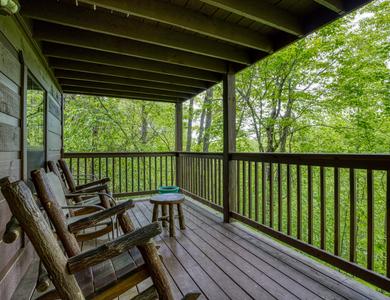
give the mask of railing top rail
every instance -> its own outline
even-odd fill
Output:
[[[63,157],[66,158],[96,158],[117,157],[145,157],[166,156],[176,156],[176,152],[67,152],[69,153],[64,153]]]
[[[287,164],[306,165],[316,166],[333,167],[365,169],[390,170],[390,154],[323,154],[301,153],[230,153],[230,160],[241,160],[259,162],[267,162]]]
[[[178,152],[179,156],[184,156],[197,157],[212,158],[221,159],[223,158],[223,154],[222,153],[214,152]]]

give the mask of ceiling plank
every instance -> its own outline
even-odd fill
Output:
[[[192,68],[175,65],[138,58],[123,55],[113,54],[108,52],[100,51],[77,47],[63,45],[50,43],[43,43],[42,48],[43,54],[49,57],[65,58],[82,61],[126,68],[140,70],[162,74],[172,75],[203,80],[213,82],[221,81],[221,74],[213,72]]]
[[[268,3],[264,1],[254,0],[200,0],[200,1],[239,15],[252,20],[292,34],[297,36],[301,36],[304,34],[303,27],[298,18],[287,11],[276,7],[276,6]]]
[[[63,86],[63,92],[66,93],[71,94],[90,95],[95,96],[114,97],[135,100],[146,100],[160,102],[169,102],[171,103],[182,102],[183,100],[179,98],[159,97],[151,95],[136,94],[127,92],[123,92],[107,90],[100,90],[82,87]]]
[[[86,7],[67,5],[62,2],[37,0],[35,1],[23,1],[22,4],[21,14],[31,18],[77,28],[111,35],[175,49],[197,54],[248,65],[252,63],[249,52],[244,49],[228,44],[224,44],[217,41],[194,35],[183,32],[175,31],[161,27],[155,26],[135,20],[130,20],[127,18]]]
[[[162,90],[152,89],[122,85],[94,82],[90,82],[78,80],[70,79],[60,79],[59,82],[61,86],[65,86],[84,87],[97,89],[102,90],[109,90],[121,92],[128,92],[138,94],[143,94],[168,97],[181,98],[184,100],[190,98],[192,95],[175,92],[166,91]]]
[[[341,0],[313,0],[316,2],[333,11],[339,14],[343,14],[345,12],[344,9],[343,1]]]
[[[273,52],[272,42],[266,37],[257,32],[241,26],[231,24],[216,18],[210,17],[198,12],[193,11],[180,6],[161,1],[153,0],[130,0],[126,1],[120,0],[82,0],[80,1],[108,9],[160,22],[195,32],[243,46],[263,51],[269,53]]]
[[[129,69],[109,66],[62,59],[52,58],[54,59],[49,59],[49,64],[52,68],[57,69],[78,71],[90,73],[110,75],[114,76],[151,81],[194,87],[199,88],[208,88],[211,84],[207,82],[202,81],[193,79],[183,78],[176,76],[164,75]]]
[[[142,80],[119,77],[97,74],[81,72],[77,71],[61,70],[56,70],[55,73],[56,78],[61,79],[72,79],[90,82],[107,83],[138,87],[142,87],[150,89],[155,89],[169,91],[185,93],[189,95],[194,95],[200,93],[202,90],[198,88],[162,83]]]
[[[108,35],[62,26],[44,22],[34,22],[33,34],[35,39],[69,45],[110,52],[113,53],[147,59],[184,66],[221,73],[225,73],[227,69],[227,65],[225,61],[200,55],[192,54],[178,50],[171,49],[163,47],[116,37]]]

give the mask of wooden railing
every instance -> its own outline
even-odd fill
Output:
[[[154,152],[140,153],[65,153],[64,158],[66,158],[68,164],[72,172],[77,179],[77,184],[86,183],[94,178],[102,178],[107,177],[111,178],[110,185],[112,192],[118,196],[139,195],[153,193],[162,185],[176,185],[176,180],[175,167],[176,153],[172,152]]]
[[[219,153],[201,153],[169,152],[165,153],[71,153],[64,154],[75,175],[87,174],[97,177],[111,177],[113,191],[122,195],[130,195],[152,193],[161,185],[176,185],[176,180],[185,194],[221,212],[227,209],[223,204],[223,184],[229,184],[230,190],[229,216],[253,227],[285,243],[369,282],[385,290],[390,291],[390,155],[357,155],[248,153],[229,153],[230,178],[223,178],[223,155]],[[90,179],[79,177],[80,184]],[[181,169],[176,172],[176,165]]]
[[[231,217],[258,229],[273,237],[382,288],[390,292],[390,155],[346,155],[310,154],[253,154],[235,153],[229,155],[234,167],[235,193],[230,205]]]
[[[183,152],[179,154],[181,173],[180,171],[181,177],[180,179],[182,191],[193,198],[219,211],[223,211],[223,185],[222,171],[223,165],[222,160],[223,156],[219,153],[187,153]]]

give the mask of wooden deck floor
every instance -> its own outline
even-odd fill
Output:
[[[383,295],[337,272],[318,263],[311,259],[268,238],[249,231],[237,224],[223,224],[220,217],[188,201],[184,207],[187,228],[183,232],[177,228],[175,238],[170,238],[166,230],[156,241],[161,246],[160,252],[164,258],[164,264],[170,276],[175,295],[179,300],[185,293],[196,292],[202,293],[201,299],[358,299],[385,299]],[[150,222],[152,213],[150,204],[144,201],[138,203],[131,213],[133,219],[137,226],[144,225]]]
[[[249,299],[389,299],[381,294],[301,254],[296,251],[253,231],[249,230],[238,223],[225,224],[221,221],[221,217],[188,200],[184,206],[187,230],[180,231],[177,225],[176,238],[169,237],[167,229],[156,239],[156,243],[160,245],[160,252],[163,257],[163,262],[169,276],[176,299],[181,299],[186,293],[197,292],[201,293],[200,299],[236,299],[240,300]],[[152,208],[148,201],[137,201],[135,208],[129,212],[136,226],[142,226],[151,222]],[[137,287],[120,296],[118,300],[130,299],[149,286],[152,282],[148,280]],[[83,250],[93,247],[105,242],[106,238],[83,244]]]

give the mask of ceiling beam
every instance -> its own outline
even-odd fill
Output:
[[[343,1],[341,0],[314,0],[314,1],[335,12],[339,14],[343,14],[345,12],[344,9]]]
[[[180,6],[158,0],[130,0],[126,1],[120,0],[82,0],[80,1],[108,9],[164,23],[218,39],[259,50],[269,53],[273,52],[272,43],[268,38],[260,33],[238,25],[232,24]]]
[[[170,84],[133,79],[106,75],[97,74],[74,71],[64,70],[57,70],[54,72],[57,79],[71,79],[84,81],[91,82],[106,83],[122,85],[147,88],[152,90],[154,89],[168,91],[185,93],[189,95],[194,95],[200,93],[202,89]]]
[[[249,52],[244,49],[199,36],[183,32],[176,31],[123,17],[97,10],[96,11],[91,8],[64,4],[63,2],[37,0],[35,1],[22,1],[22,7],[21,14],[31,18],[77,28],[143,42],[197,54],[248,65],[252,63]]]
[[[187,52],[149,44],[122,38],[114,37],[114,36],[87,31],[44,22],[34,22],[33,33],[35,39],[63,44],[98,50],[141,58],[184,66],[221,73],[225,73],[227,69],[227,64],[225,61],[201,55],[187,53]]]
[[[162,74],[172,75],[203,80],[213,82],[221,81],[221,74],[213,72],[192,68],[175,65],[159,62],[128,56],[109,53],[110,52],[99,51],[83,48],[50,43],[44,43],[42,46],[42,50],[43,54],[49,57],[53,57],[69,59],[101,64],[126,68],[140,70]]]
[[[94,82],[90,82],[78,80],[70,79],[60,79],[59,82],[62,86],[66,86],[83,87],[96,89],[101,90],[108,90],[122,92],[127,92],[137,94],[142,94],[151,95],[159,97],[169,97],[187,99],[193,95],[183,93],[166,91],[162,90],[152,89],[122,85]]]
[[[174,76],[158,74],[141,71],[109,66],[102,65],[62,59],[52,58],[54,59],[49,59],[49,64],[52,68],[57,69],[78,71],[90,73],[109,75],[127,78],[138,79],[157,82],[188,86],[197,88],[201,88],[206,89],[211,85],[210,83],[198,80],[178,77],[179,76]]]
[[[276,6],[261,0],[199,0],[203,2],[222,9],[239,15],[252,20],[286,32],[298,36],[304,35],[303,26],[297,17],[285,10],[276,7]]]
[[[162,102],[168,102],[172,103],[180,102],[184,101],[180,98],[159,97],[151,95],[136,94],[127,92],[123,92],[107,90],[100,90],[82,87],[62,86],[63,92],[66,93],[73,94],[88,95],[97,96],[112,97],[128,99],[137,100],[144,100]]]

